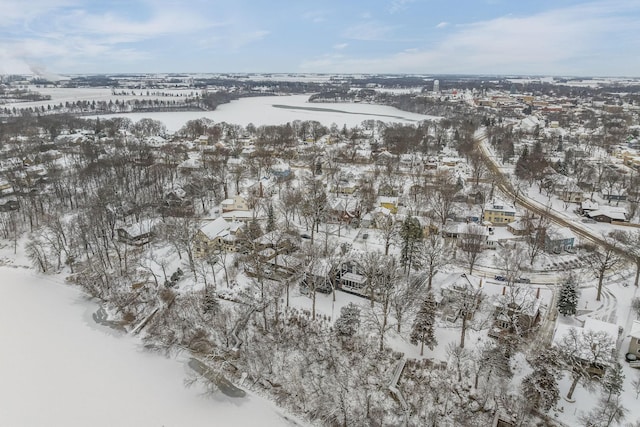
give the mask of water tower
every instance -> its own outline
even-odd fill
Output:
[[[433,85],[433,92],[435,93],[439,93],[439,80],[434,80]]]

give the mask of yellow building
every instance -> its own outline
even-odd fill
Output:
[[[396,197],[389,197],[381,196],[378,198],[379,206],[388,209],[392,214],[396,214],[398,210],[398,198]]]
[[[483,216],[483,221],[488,221],[495,225],[506,225],[511,222],[515,221],[515,215],[516,211],[514,207],[506,204],[499,200],[495,200],[485,205]]]

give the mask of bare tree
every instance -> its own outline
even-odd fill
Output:
[[[472,151],[469,159],[471,168],[471,175],[474,180],[476,188],[479,184],[479,182],[487,171],[487,168],[483,158],[482,154],[475,150]]]
[[[640,272],[640,231],[616,231],[611,234],[611,236],[620,242],[623,246],[625,251],[632,256],[636,268],[634,284],[637,288],[639,286]]]
[[[589,330],[581,331],[576,328],[571,328],[567,334],[563,336],[558,344],[558,350],[564,362],[566,368],[570,370],[573,380],[567,395],[567,399],[572,399],[573,393],[579,381],[584,380],[588,383],[596,378],[592,373],[593,368],[600,369],[607,366],[611,360],[615,347],[613,340],[606,332]]]
[[[429,292],[432,287],[432,281],[437,272],[446,265],[451,257],[451,248],[438,233],[432,233],[424,239],[424,244],[422,247],[422,265],[428,276],[427,289]]]
[[[596,248],[592,246],[586,246],[587,249],[591,251],[593,260],[592,265],[593,270],[598,280],[596,302],[601,300],[604,277],[607,272],[616,266],[624,262],[624,258],[620,255],[618,246],[620,242],[610,236],[604,236],[605,244],[599,248]]]
[[[395,217],[392,215],[386,215],[377,225],[383,240],[385,249],[384,255],[388,255],[389,249],[394,243],[398,234],[398,228],[395,221]]]
[[[373,297],[371,306],[367,313],[367,318],[371,326],[377,331],[379,338],[379,350],[382,351],[384,347],[384,340],[386,332],[390,329],[389,315],[392,308],[392,300],[394,293],[402,275],[402,269],[394,256],[384,256],[377,252],[372,252],[373,255],[365,258],[366,263],[364,270]]]
[[[526,255],[525,251],[523,247],[516,244],[514,246],[508,245],[503,246],[498,249],[498,261],[497,265],[501,266],[502,273],[505,278],[508,285],[514,284],[521,274],[523,265],[525,261]]]
[[[464,349],[466,335],[469,325],[482,303],[484,299],[484,294],[481,289],[474,289],[473,286],[469,285],[458,291],[452,303],[455,314],[454,322],[461,318],[461,330],[460,347]]]
[[[465,226],[463,233],[459,236],[460,246],[469,265],[469,274],[472,274],[475,264],[485,249],[487,244],[488,232],[484,226],[474,223],[470,223]]]
[[[437,219],[444,225],[449,217],[454,211],[454,200],[458,189],[456,186],[456,180],[452,173],[448,172],[439,172],[434,179],[431,190],[428,196],[431,208]]]
[[[541,215],[536,218],[532,213],[527,212],[523,219],[522,219],[526,234],[526,238],[530,263],[532,265],[539,254],[544,250],[545,244],[546,234],[551,223],[550,217],[546,215]]]

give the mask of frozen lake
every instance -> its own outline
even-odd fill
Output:
[[[187,374],[186,362],[143,352],[137,339],[96,324],[91,317],[98,307],[84,298],[78,290],[57,282],[60,277],[50,278],[36,275],[32,270],[2,266],[0,270],[0,334],[2,345],[0,357],[0,425],[26,427],[54,426],[77,427],[126,426],[137,427],[260,426],[271,427],[292,425],[282,417],[272,403],[256,396],[234,399],[217,394],[213,397],[205,397],[199,388],[186,389],[183,382]]]
[[[439,120],[438,117],[424,115],[402,111],[393,107],[372,104],[354,103],[307,103],[308,95],[292,95],[290,96],[272,96],[244,98],[221,105],[214,111],[138,113],[118,114],[100,116],[101,118],[118,117],[127,117],[135,122],[143,118],[151,118],[163,122],[170,133],[178,130],[189,120],[205,117],[217,122],[225,122],[245,126],[251,122],[256,126],[283,124],[297,120],[315,120],[326,126],[336,123],[340,128],[344,125],[351,127],[359,125],[365,120],[379,120],[385,122],[416,123],[425,120]]]

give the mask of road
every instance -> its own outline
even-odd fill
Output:
[[[636,260],[626,251],[618,247],[612,246],[598,234],[573,222],[565,218],[554,211],[543,206],[539,203],[520,194],[515,191],[508,177],[503,173],[499,164],[495,161],[486,144],[487,140],[486,135],[483,130],[476,133],[476,142],[477,146],[486,166],[495,179],[495,183],[498,189],[507,196],[511,198],[516,204],[528,210],[537,215],[546,216],[553,222],[561,226],[569,228],[572,232],[586,240],[603,247],[610,247],[616,252],[632,262]]]

